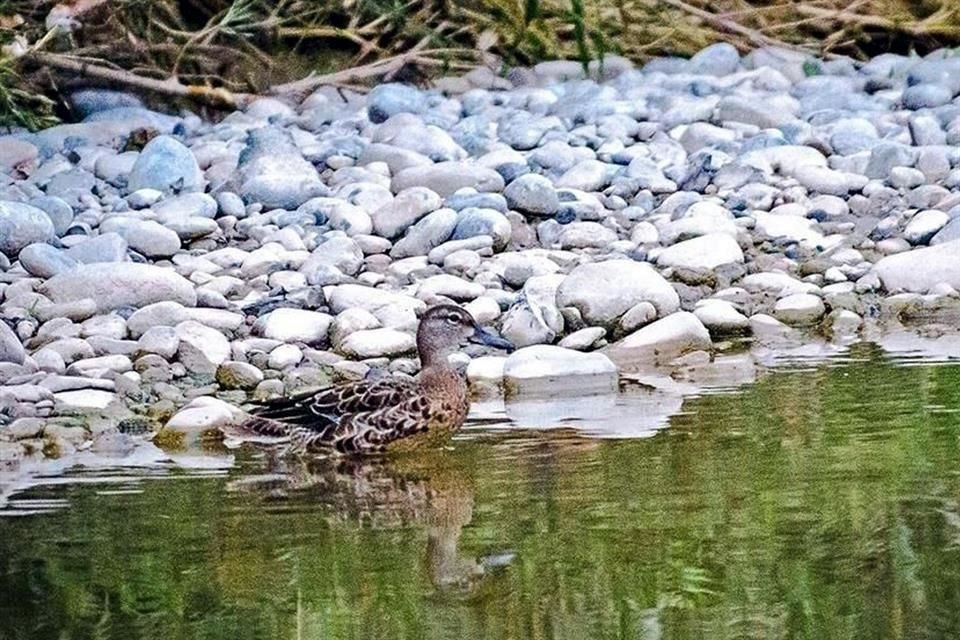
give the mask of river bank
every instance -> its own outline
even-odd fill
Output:
[[[142,439],[163,430],[178,442],[231,419],[236,405],[383,370],[396,375],[416,374],[413,335],[419,312],[434,302],[453,299],[521,348],[506,358],[468,349],[460,361],[478,394],[557,406],[543,397],[612,393],[632,380],[655,390],[747,383],[772,362],[795,355],[838,352],[861,340],[949,357],[960,303],[960,102],[960,59],[939,51],[923,59],[884,54],[863,65],[843,60],[822,61],[771,48],[741,56],[729,45],[714,45],[689,60],[658,58],[639,68],[618,57],[585,71],[577,62],[557,61],[499,76],[485,70],[442,80],[431,91],[390,83],[363,94],[324,87],[296,106],[265,97],[217,122],[148,111],[130,95],[91,90],[75,98],[87,116],[83,122],[0,137],[0,408],[0,457],[8,468],[38,457],[58,458],[88,449],[103,455],[128,455]]]

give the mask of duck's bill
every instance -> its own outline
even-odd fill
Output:
[[[470,339],[471,343],[472,342],[489,346],[505,350],[509,352],[514,350],[514,345],[509,341],[478,325]]]

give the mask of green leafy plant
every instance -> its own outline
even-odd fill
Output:
[[[15,71],[11,60],[4,58],[0,58],[0,128],[10,129],[14,127],[23,127],[33,131],[54,125],[59,121],[53,111],[54,104],[52,100],[42,95],[34,93],[25,88],[23,80]]]

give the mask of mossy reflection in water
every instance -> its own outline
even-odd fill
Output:
[[[670,638],[950,638],[960,636],[960,413],[960,366],[899,367],[864,347],[851,362],[808,370],[776,372],[739,394],[690,399],[668,428],[649,440],[589,441],[558,433],[487,434],[481,431],[438,459],[409,458],[386,465],[289,467],[282,478],[251,478],[263,465],[250,459],[227,478],[185,478],[144,484],[141,494],[102,496],[89,485],[33,493],[68,498],[71,507],[51,515],[0,520],[0,638]]]

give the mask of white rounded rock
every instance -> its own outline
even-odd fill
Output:
[[[413,352],[416,348],[415,338],[410,333],[388,328],[380,328],[378,329],[360,330],[349,335],[340,345],[340,350],[343,355],[353,358],[361,359],[383,357],[392,357]]]
[[[531,394],[540,395],[585,395],[617,391],[618,369],[608,357],[600,353],[586,353],[549,345],[535,345],[520,349],[507,357],[503,372],[505,389],[509,395]]]
[[[176,325],[176,334],[179,339],[178,356],[181,363],[186,367],[187,371],[196,374],[211,376],[215,374],[218,366],[229,359],[231,355],[230,343],[223,334],[216,330],[194,321],[187,321]]]
[[[787,296],[778,300],[774,308],[774,317],[788,325],[803,325],[812,324],[820,320],[825,312],[825,306],[821,298],[812,294],[804,293],[800,293]]]
[[[503,383],[505,363],[508,357],[502,356],[484,356],[470,360],[465,375],[473,391],[483,394],[498,393]]]
[[[279,370],[283,370],[300,363],[303,358],[303,354],[300,348],[292,344],[281,344],[271,351],[268,358],[268,366],[272,369]]]
[[[279,308],[258,319],[254,325],[254,329],[260,336],[285,342],[300,342],[311,345],[322,343],[326,340],[328,332],[332,319],[330,315],[314,311],[290,308]]]
[[[711,270],[725,264],[735,263],[742,264],[744,260],[744,255],[738,243],[731,235],[724,233],[712,233],[675,244],[662,250],[657,257],[657,264],[662,266],[675,267],[697,270]]]
[[[748,330],[750,325],[749,319],[738,311],[731,303],[722,300],[708,299],[697,304],[693,313],[711,333],[724,334],[732,334],[741,333]]]
[[[693,351],[710,350],[712,346],[710,335],[703,323],[691,312],[678,311],[648,325],[627,336],[604,350],[619,366],[632,368],[646,365],[665,363],[677,357]]]
[[[609,325],[635,305],[643,301],[651,302],[660,315],[671,313],[679,307],[679,296],[672,286],[647,263],[619,259],[582,265],[574,269],[561,284],[557,292],[557,303],[559,307],[571,306],[577,308],[586,322],[598,325]]]

